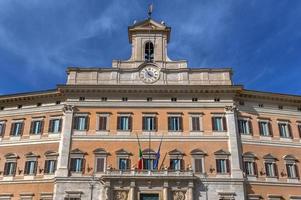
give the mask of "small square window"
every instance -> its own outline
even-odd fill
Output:
[[[61,101],[56,101],[57,106],[59,104],[61,104]]]
[[[125,102],[129,100],[128,99],[127,97],[123,97],[122,100],[123,101]]]
[[[42,104],[43,103],[37,103],[37,107],[40,107]]]
[[[103,97],[102,96],[101,101],[107,101],[107,97]]]
[[[280,104],[278,107],[279,110],[282,110],[283,108],[282,104],[281,106]]]
[[[258,107],[262,107],[261,108],[265,106],[262,104],[258,104]]]
[[[4,107],[0,107],[0,110],[4,110]]]
[[[22,105],[18,105],[18,109],[21,109],[22,107]]]
[[[85,97],[79,97],[79,101],[85,101]]]
[[[220,102],[220,98],[215,98],[214,101],[216,102]]]
[[[301,111],[301,106],[296,109],[299,111]]]
[[[147,99],[148,102],[152,101],[152,99],[153,98],[149,97]]]
[[[192,98],[193,103],[194,102],[197,102],[198,100],[198,98]]]
[[[173,102],[176,102],[177,100],[177,98],[173,98],[175,97],[171,98],[172,103]]]

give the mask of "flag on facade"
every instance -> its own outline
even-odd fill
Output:
[[[143,154],[140,143],[138,135],[136,134],[137,139],[139,148],[139,152],[138,155],[139,155],[138,166],[137,166],[139,170],[142,170],[143,168]]]
[[[154,162],[154,169],[157,169],[159,165],[160,153],[161,146],[162,142],[163,136],[162,136],[159,146],[158,150],[156,154],[156,158]]]

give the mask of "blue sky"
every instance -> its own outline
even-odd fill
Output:
[[[166,24],[172,27],[171,39],[168,51],[169,57],[173,59],[187,59],[190,67],[233,67],[235,84],[242,84],[248,89],[301,95],[301,0],[191,0],[187,1],[181,0],[155,0],[151,1],[137,0],[113,0],[109,1],[95,0],[0,0],[0,94],[7,94],[56,88],[56,84],[65,83],[66,75],[65,71],[68,66],[110,67],[112,59],[128,59],[130,55],[130,47],[127,36],[127,26],[133,24],[134,20],[142,20],[146,18],[147,4],[154,2],[154,11],[153,18],[159,21],[164,20]]]

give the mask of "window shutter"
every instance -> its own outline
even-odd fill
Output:
[[[132,117],[130,116],[128,117],[128,121],[129,125],[128,123],[129,131],[132,131]]]
[[[6,162],[4,166],[4,175],[8,175],[8,164],[10,164]]]
[[[282,136],[283,136],[283,134],[281,130],[281,126],[278,122],[279,135]]]
[[[260,136],[261,135],[263,135],[263,129],[260,121],[258,121],[258,127]]]
[[[278,169],[276,163],[273,164],[275,175],[276,176],[278,177]]]
[[[295,167],[296,175],[297,178],[301,178],[299,176],[299,169],[296,163],[294,166]]]
[[[53,131],[53,122],[55,121],[51,120],[49,122],[48,132],[52,133]]]
[[[75,161],[74,163],[75,159],[73,158],[71,158],[70,161],[70,171],[74,172],[75,170]]]
[[[298,128],[299,136],[301,139],[301,125],[299,123]],[[4,125],[5,127],[5,124]]]
[[[180,164],[180,170],[184,170],[185,166],[185,164],[184,159],[181,159],[179,160]]]
[[[32,120],[30,130],[30,134],[33,134],[34,132],[34,128],[35,122],[33,121]]]
[[[254,170],[254,175],[256,175],[257,177],[258,173],[257,163],[255,161],[253,162]]]
[[[85,119],[85,130],[89,130],[89,125],[90,119],[89,121],[89,116],[86,116]]]
[[[223,131],[227,131],[227,128],[226,117],[222,117],[223,123]]]
[[[126,165],[127,168],[125,169],[129,170],[131,167],[131,160],[129,159],[127,159],[127,167]]]
[[[78,117],[74,117],[74,120],[73,129],[77,130],[78,128],[78,120],[79,122]]]
[[[12,122],[11,127],[10,135],[14,135],[15,125],[15,123],[13,123]]]
[[[15,162],[14,164],[13,162],[12,169],[13,167],[12,174],[13,175],[17,174],[16,173],[16,169],[17,163]]]
[[[195,172],[202,172],[202,159],[195,159]]]
[[[121,123],[120,125],[121,121],[121,117],[119,115],[117,118],[117,130],[121,130]]]
[[[228,172],[229,174],[231,170],[230,167],[231,169],[230,160],[229,159],[226,159],[227,174]]]
[[[168,130],[172,130],[172,121],[171,123],[172,118],[170,117],[168,117]]]
[[[179,117],[179,130],[182,131],[183,129],[183,118],[181,117]]]
[[[4,122],[2,125],[1,133],[0,131],[0,136],[4,136],[5,132],[6,124]]]
[[[216,172],[219,173],[221,172],[221,169],[219,159],[216,159]]]
[[[26,161],[25,164],[24,174],[28,174],[29,170],[29,161]]]
[[[96,168],[97,172],[104,172],[104,158],[97,158],[97,170]]]
[[[63,131],[62,130],[62,119],[59,119],[59,132]]]
[[[41,122],[40,127],[39,133],[41,133],[41,135],[44,131],[44,120],[41,120],[40,124]]]
[[[238,127],[239,133],[243,133],[243,132],[241,124],[241,120],[238,120]]]
[[[34,163],[34,173],[36,176],[37,172],[37,168],[38,162],[36,160]]]
[[[291,126],[288,122],[287,126],[288,124],[288,131],[289,137],[293,138],[292,129],[291,130]]]
[[[215,118],[213,117],[211,118],[212,126],[212,130],[214,131],[218,130],[217,129],[214,122],[215,122]]]
[[[24,127],[24,122],[22,122],[20,126],[22,127],[19,129],[18,135],[22,136]]]
[[[252,121],[250,120],[248,121],[249,127],[249,132],[252,136],[253,133],[253,130]]]
[[[106,130],[107,117],[101,116],[99,118],[99,130]]]
[[[157,131],[158,131],[158,121],[157,117],[154,117],[154,130]]]
[[[48,164],[49,166],[49,160],[45,160],[44,167],[44,173],[47,173],[45,174],[49,173],[49,169]]]
[[[269,133],[272,138],[273,134],[272,124],[269,122],[268,121]]]
[[[142,130],[146,130],[146,117],[142,117]]]
[[[84,158],[82,158],[81,169],[81,171],[84,175],[85,171],[85,165],[86,163]]]

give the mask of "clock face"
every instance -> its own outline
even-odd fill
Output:
[[[152,66],[147,66],[143,68],[140,72],[140,78],[146,83],[153,83],[158,80],[160,76],[160,72],[159,68]]]

